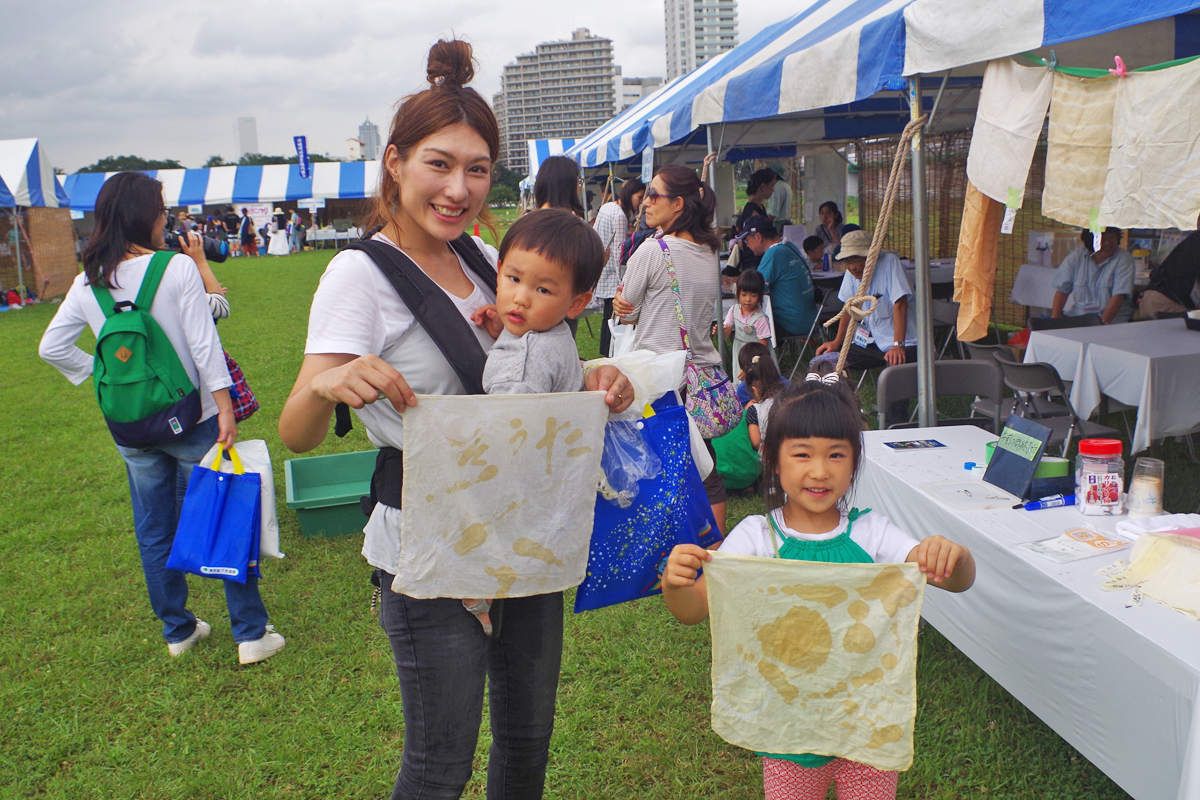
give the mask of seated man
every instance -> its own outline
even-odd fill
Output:
[[[777,329],[786,335],[807,336],[818,313],[810,269],[804,257],[794,244],[784,241],[772,223],[762,216],[754,216],[747,220],[739,240],[759,257],[758,270],[765,282],[767,293],[771,298],[772,312]]]
[[[1200,240],[1200,230],[1197,230],[1176,246],[1161,264],[1151,272],[1149,287],[1143,294],[1137,315],[1137,319],[1153,319],[1156,312],[1186,312],[1200,307]],[[1196,227],[1200,229],[1200,217]]]
[[[1100,235],[1100,247],[1093,250],[1093,235],[1085,230],[1080,237],[1084,245],[1070,252],[1058,268],[1054,285],[1055,291],[1051,317],[1074,316],[1092,313],[1100,314],[1103,323],[1128,322],[1134,312],[1131,300],[1135,271],[1134,261],[1129,252],[1119,246],[1120,229],[1109,227]]]
[[[915,322],[908,308],[912,290],[899,259],[893,252],[880,252],[867,294],[876,297],[875,308],[851,334],[853,338],[846,364],[847,369],[867,369],[915,361],[917,356]],[[854,296],[862,280],[872,237],[867,231],[858,230],[843,234],[840,250],[835,257],[839,267],[846,270],[838,295],[839,300],[844,302]],[[839,351],[848,332],[850,316],[841,317],[835,339],[818,347],[817,355]]]

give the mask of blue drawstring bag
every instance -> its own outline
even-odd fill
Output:
[[[687,413],[671,392],[652,404],[654,415],[641,420],[643,438],[663,464],[658,476],[638,482],[638,493],[628,508],[621,508],[598,494],[586,576],[576,593],[575,614],[661,593],[661,577],[671,550],[676,544],[689,543],[706,547],[721,540],[702,480],[692,458]]]
[[[234,466],[234,474],[218,472],[223,448],[219,448],[212,468],[198,466],[194,467],[185,497],[175,537],[167,564],[168,569],[245,584],[249,577],[260,577],[258,566],[261,524],[261,476],[256,473],[246,473],[234,448],[230,447],[227,452]]]

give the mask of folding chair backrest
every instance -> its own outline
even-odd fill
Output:
[[[761,300],[764,312],[768,318],[770,330],[770,345],[773,351],[778,345],[776,334],[776,326],[773,314],[773,310],[770,296],[764,293]]]
[[[1042,362],[1022,363],[998,357],[996,359],[1002,371],[1004,384],[1011,390],[1024,394],[1053,393],[1060,395],[1066,400],[1068,399],[1065,387],[1054,365]]]
[[[1029,317],[1029,327],[1031,331],[1055,330],[1072,328],[1097,326],[1102,324],[1102,319],[1098,314],[1090,313],[1074,316],[1064,316],[1056,318],[1048,317]]]
[[[998,407],[1003,398],[1003,375],[999,366],[993,361],[969,360],[950,360],[934,362],[934,397],[963,396],[985,398]],[[917,363],[889,366],[879,376],[877,387],[877,406],[879,410],[879,428],[884,429],[904,424],[908,420],[892,419],[888,413],[891,402],[914,399],[918,396]],[[948,420],[937,420],[937,425],[960,424],[980,424],[962,419]],[[998,416],[991,420],[993,430],[998,429]]]
[[[971,342],[964,342],[963,345],[966,349],[969,359],[986,361],[990,362],[994,361],[994,354],[998,354],[1003,357],[1011,361],[1016,361],[1015,353],[1012,348],[1006,345],[988,345]]]

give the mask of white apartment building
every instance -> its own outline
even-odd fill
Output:
[[[619,98],[617,113],[620,113],[655,91],[663,85],[663,79],[659,77],[638,78],[634,77],[622,77],[618,76],[617,80],[619,91]]]
[[[610,39],[592,35],[587,28],[578,28],[568,39],[538,44],[533,52],[520,55],[504,68],[501,81],[501,92],[494,97],[493,104],[501,130],[501,164],[522,175],[529,172],[527,139],[581,138],[612,118],[617,112],[617,93],[620,71],[613,63],[613,47]]]
[[[738,45],[737,0],[664,0],[665,10],[664,26],[666,51],[666,75],[668,81],[684,76],[722,52],[732,49]]]

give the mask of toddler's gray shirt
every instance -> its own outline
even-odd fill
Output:
[[[544,333],[532,331],[517,337],[504,330],[489,351],[483,375],[483,386],[486,394],[531,394],[580,391],[583,387],[583,373],[576,344],[566,323],[562,322]]]

